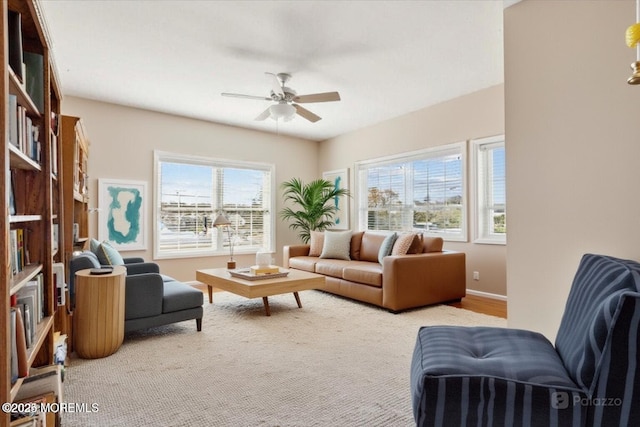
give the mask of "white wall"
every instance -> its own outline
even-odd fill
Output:
[[[153,149],[157,150],[240,160],[272,162],[276,164],[276,179],[278,183],[295,176],[307,181],[319,177],[323,171],[349,167],[353,184],[353,162],[445,144],[504,133],[504,85],[499,85],[320,143],[248,130],[68,96],[63,99],[62,113],[82,117],[91,142],[89,164],[91,206],[96,208],[97,194],[97,177],[148,181],[150,191],[153,183]],[[506,247],[502,245],[486,245],[446,242],[446,249],[464,251],[467,255],[467,288],[498,295],[506,296]],[[158,261],[163,271],[181,280],[194,280],[196,269],[225,265],[226,257],[209,257]],[[288,229],[288,225],[277,219],[276,261],[281,261],[283,245],[300,242],[295,233]],[[90,235],[97,238],[97,215],[93,214],[90,221]],[[130,254],[152,259],[152,251],[149,245],[149,250]],[[152,237],[152,217],[149,211],[147,223],[147,236]],[[238,256],[240,265],[252,263],[251,256]],[[472,280],[472,271],[479,271],[481,281]],[[282,208],[280,191],[276,197],[278,211]],[[473,226],[470,220],[469,229],[470,242],[473,235]],[[469,193],[469,206],[472,207],[473,195]],[[352,206],[351,227],[355,229]]]
[[[637,195],[640,182],[640,86],[629,86],[626,81],[630,74],[629,64],[635,60],[635,51],[625,46],[625,28],[636,21],[634,1],[538,1],[526,0],[505,9],[505,98],[507,154],[507,190],[509,221],[507,268],[509,326],[537,330],[554,340],[571,283],[581,256],[589,252],[635,259],[640,258],[640,199]]]
[[[90,207],[97,207],[97,178],[127,179],[148,182],[149,198],[153,192],[153,150],[225,159],[268,162],[276,165],[276,182],[280,183],[295,176],[307,181],[318,177],[317,161],[318,149],[317,142],[265,133],[122,106],[67,96],[63,100],[62,113],[82,117],[90,142],[88,173],[89,185]],[[224,267],[228,257],[217,256],[171,260],[158,260],[162,272],[184,281],[195,280],[195,270],[202,268]],[[276,215],[276,261],[281,261],[283,245],[300,242],[296,235]],[[142,256],[150,261],[153,257],[152,244],[152,231],[153,217],[150,202],[147,209],[146,227],[148,250],[122,253],[126,256]],[[237,255],[239,265],[249,265],[255,261],[255,255]],[[90,235],[97,238],[97,214],[90,214]],[[280,193],[276,197],[276,208],[279,212],[282,207]]]
[[[350,182],[353,187],[354,180],[354,162],[365,160],[457,142],[504,133],[504,85],[498,85],[493,87],[399,117],[322,142],[320,146],[319,169],[323,171],[348,167],[350,171]],[[474,231],[472,217],[472,209],[474,198],[471,186],[468,190],[469,212],[469,243],[445,242],[445,249],[466,252],[467,288],[498,295],[506,296],[506,245],[484,245],[471,243]],[[354,223],[354,209],[352,197],[350,213],[352,229],[358,225]],[[472,271],[480,272],[480,281],[472,281]],[[470,154],[468,158],[469,168],[471,164]]]

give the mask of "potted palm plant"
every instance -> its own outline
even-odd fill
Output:
[[[343,196],[350,196],[349,191],[343,188],[336,188],[332,182],[324,179],[318,179],[305,184],[301,179],[294,178],[281,184],[285,201],[291,201],[296,208],[286,207],[280,213],[280,217],[286,221],[291,221],[289,228],[299,231],[299,235],[304,244],[309,243],[311,231],[323,231],[335,224],[333,218],[338,209],[332,199]]]

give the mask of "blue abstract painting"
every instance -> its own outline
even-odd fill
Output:
[[[146,249],[144,227],[144,209],[146,182],[129,182],[100,179],[100,205],[99,236],[100,240],[106,241],[119,250],[133,250]]]
[[[334,203],[337,209],[334,219],[334,224],[333,229],[341,229],[345,230],[349,228],[349,202],[346,196],[334,197]],[[338,170],[323,172],[323,179],[327,180],[333,183],[336,189],[349,189],[348,182],[348,169],[341,169]]]

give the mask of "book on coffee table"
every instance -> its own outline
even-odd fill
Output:
[[[286,277],[289,273],[289,271],[284,269],[279,269],[279,272],[260,274],[256,274],[252,272],[250,268],[242,268],[240,269],[228,270],[231,276],[247,280],[257,280],[278,278],[282,277]]]

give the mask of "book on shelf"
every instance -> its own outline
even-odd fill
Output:
[[[22,308],[23,317],[25,328],[25,335],[27,348],[30,348],[35,340],[35,336],[36,328],[35,319],[32,314],[35,313],[36,296],[30,292],[19,292],[17,300],[18,306]]]
[[[10,232],[11,270],[14,275],[22,271],[26,264],[25,229],[11,229]]]
[[[16,332],[16,311],[11,309],[9,314],[10,320],[10,347],[11,351],[10,358],[10,365],[11,373],[10,375],[12,384],[16,382],[18,378],[18,357],[17,353]]]
[[[64,365],[66,360],[67,352],[67,335],[56,331],[54,334],[54,349],[53,353],[54,359],[54,363],[62,366],[62,381],[64,381]]]
[[[22,31],[22,24],[21,26],[22,17],[20,13],[10,10],[8,12],[8,37],[9,59],[9,65],[20,82],[23,82],[23,54]]]
[[[17,96],[9,93],[9,101],[8,105],[9,117],[9,140],[11,144],[17,147],[19,146],[18,137],[18,107]]]
[[[62,367],[59,365],[49,365],[39,368],[30,368],[29,375],[25,377],[15,397],[14,402],[19,403],[58,403],[63,401],[62,372]],[[12,413],[12,418],[17,419],[35,416],[38,420],[37,426],[55,426],[59,425],[58,413],[49,410],[49,412],[27,413]]]
[[[34,52],[24,51],[23,54],[23,58],[25,66],[25,71],[26,75],[24,77],[26,91],[40,112],[44,112],[44,66],[43,68],[44,60],[43,55]]]
[[[37,368],[33,367],[29,370],[29,375],[25,377],[15,399],[17,401],[48,393],[53,393],[59,401],[63,401],[63,394],[62,377],[63,367],[58,364],[53,364]]]
[[[59,224],[52,224],[52,250],[54,254],[58,251],[59,245]]]
[[[9,202],[9,214],[12,215],[16,215],[17,213],[16,203],[15,198],[13,180],[13,173],[10,173],[9,180],[10,189]]]
[[[9,120],[9,136],[11,144],[15,146],[26,155],[33,160],[39,163],[41,159],[40,127],[27,113],[27,109],[23,106],[19,104],[15,95],[10,95],[8,104]]]
[[[42,273],[39,273],[34,279],[29,281],[16,293],[17,301],[19,304],[23,304],[28,307],[29,313],[29,325],[24,327],[27,329],[31,327],[31,333],[32,341],[35,340],[35,336],[37,331],[37,325],[43,320],[45,313],[44,277]]]
[[[51,162],[51,166],[52,174],[56,176],[58,175],[58,168],[57,137],[55,134],[51,134],[50,142]]]
[[[18,371],[18,378],[25,377],[28,375],[28,370],[27,351],[25,330],[23,316],[19,307],[12,307],[11,310],[15,311],[16,323],[16,348]]]
[[[10,422],[9,427],[39,427],[38,424],[38,420],[36,415],[25,415],[24,417],[20,418],[14,419]]]
[[[54,263],[52,266],[53,275],[54,279],[57,305],[61,306],[65,305],[66,301],[65,292],[67,288],[65,281],[64,263]]]
[[[59,413],[52,411],[47,412],[41,411],[37,411],[34,413],[26,413],[12,412],[11,417],[15,420],[25,418],[30,419],[34,419],[37,427],[43,427],[56,426],[60,425],[59,420]],[[15,403],[20,403],[35,404],[34,406],[38,408],[42,408],[41,405],[52,404],[60,401],[54,392],[49,392],[35,396],[30,396]]]

